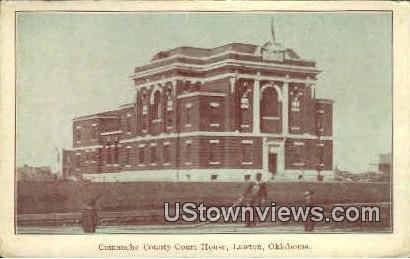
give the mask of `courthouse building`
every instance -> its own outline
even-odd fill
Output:
[[[73,148],[64,150],[63,171],[66,178],[75,175],[93,181],[246,181],[254,178],[255,173],[261,172],[266,180],[281,181],[316,180],[319,173],[325,180],[332,179],[333,142],[332,137],[332,100],[316,98],[317,76],[320,72],[313,61],[303,59],[293,49],[287,48],[275,41],[274,33],[270,41],[260,46],[250,44],[234,43],[209,49],[184,46],[156,53],[147,64],[136,67],[132,79],[135,89],[134,102],[120,106],[115,110],[74,118],[73,123]]]

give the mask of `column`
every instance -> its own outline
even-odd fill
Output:
[[[253,99],[252,103],[253,107],[253,133],[260,133],[260,82],[259,73],[258,76],[254,79],[253,94]]]
[[[316,84],[314,83],[310,83],[309,85],[311,89],[311,99],[315,99],[316,97],[316,92],[315,94],[316,90]]]
[[[234,93],[235,89],[236,77],[230,77],[230,92],[233,93]]]
[[[285,81],[283,84],[282,91],[282,134],[285,136],[289,135],[288,134],[289,125],[288,121],[289,115],[289,110],[288,112],[289,104],[288,105],[289,98],[288,94],[289,86],[289,82]]]
[[[285,170],[285,145],[283,141],[280,145],[279,152],[278,150],[277,167],[277,174],[284,174]]]
[[[268,138],[264,137],[262,139],[262,165],[263,173],[264,175],[268,175],[268,156],[270,151],[268,146],[267,139]]]
[[[171,96],[173,104],[173,108],[170,116],[171,116],[172,123],[171,124],[172,132],[176,132],[179,130],[178,125],[178,115],[177,115],[179,111],[178,109],[177,94],[177,88],[176,90],[177,85],[177,81],[176,79],[171,81],[170,80],[172,92],[171,90]]]

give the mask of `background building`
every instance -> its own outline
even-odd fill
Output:
[[[317,179],[318,175],[325,176],[325,180],[334,178],[325,175],[332,173],[333,148],[332,133],[332,100],[315,98],[318,71],[315,62],[303,59],[294,51],[277,43],[272,29],[272,40],[260,46],[248,44],[234,43],[210,49],[190,47],[181,47],[157,53],[148,64],[136,67],[132,78],[136,89],[135,102],[121,106],[116,110],[75,118],[73,122],[73,148],[63,151],[63,172],[65,176],[78,175],[93,181],[142,181],[146,180],[185,181],[244,181],[252,179],[255,173],[263,172],[265,179],[282,180]]]
[[[389,176],[391,172],[391,162],[392,160],[391,153],[388,153],[384,154],[380,154],[379,157],[378,170],[383,173]]]
[[[20,182],[34,181],[39,182],[49,181],[53,181],[57,180],[57,175],[56,175],[51,172],[51,168],[47,166],[34,167],[34,166],[25,165],[22,167],[17,168],[16,172],[17,176],[17,181]]]

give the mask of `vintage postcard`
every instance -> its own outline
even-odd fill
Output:
[[[409,59],[409,5],[404,3],[377,2],[340,2],[334,3],[288,2],[7,2],[2,4],[1,91],[1,182],[2,196],[0,252],[3,256],[123,256],[131,257],[211,256],[408,256],[410,244],[409,215],[409,119],[408,109]]]

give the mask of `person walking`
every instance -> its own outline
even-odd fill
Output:
[[[315,206],[314,196],[314,192],[312,190],[308,190],[304,192],[305,207],[310,207],[310,209],[314,206]],[[316,222],[312,221],[310,217],[311,217],[310,210],[308,219],[304,222],[304,231],[306,232],[310,232],[314,231],[315,223]]]
[[[84,208],[82,212],[81,224],[84,232],[87,233],[95,233],[98,221],[98,217],[96,207],[96,200],[92,199]]]
[[[257,172],[256,177],[256,181],[250,183],[243,196],[243,199],[245,206],[252,207],[253,207],[253,211],[252,212],[253,216],[251,220],[251,215],[249,215],[246,219],[246,226],[248,227],[252,227],[256,226],[255,209],[255,207],[259,206],[263,206],[266,204],[267,192],[266,185],[262,180],[262,174]]]

